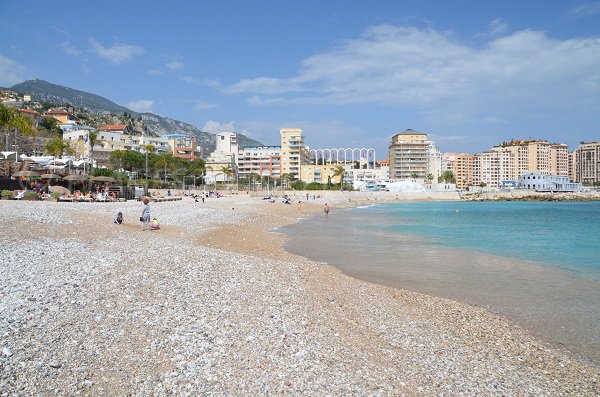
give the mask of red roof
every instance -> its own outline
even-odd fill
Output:
[[[48,111],[47,110],[46,114],[51,115],[70,115],[70,113],[63,109],[52,109]]]
[[[31,109],[19,109],[20,112],[24,113],[38,116],[41,114],[36,111]]]
[[[106,125],[100,128],[103,131],[121,131],[125,130],[127,126],[122,124],[118,124],[114,125]]]

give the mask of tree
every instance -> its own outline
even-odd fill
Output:
[[[174,166],[174,158],[172,154],[170,153],[164,153],[160,155],[159,155],[155,163],[156,166],[164,169],[164,180],[165,184],[166,182],[167,169],[173,171],[175,167]]]
[[[335,166],[333,175],[336,177],[340,177],[340,191],[343,191],[343,184],[345,172],[345,168],[341,165],[337,165]]]
[[[229,177],[233,175],[233,171],[231,165],[226,165],[228,166],[223,166],[221,167],[221,171],[223,174],[225,178],[225,182],[227,182],[229,181]]]
[[[445,170],[447,171],[443,171],[441,175],[438,179],[439,184],[440,183],[442,182],[449,183],[455,183],[456,181],[454,177],[453,172],[449,170]]]
[[[145,174],[146,180],[148,177],[148,153],[153,153],[155,149],[154,145],[150,144],[147,144],[144,146],[145,150]]]
[[[55,157],[61,157],[65,153],[69,154],[73,152],[73,150],[69,144],[60,137],[56,137],[51,139],[44,144],[43,149],[44,153],[51,155]]]
[[[419,174],[415,172],[414,172],[410,174],[410,178],[414,179],[418,179],[419,178]]]
[[[8,136],[11,130],[15,132],[15,139],[17,132],[20,132],[22,136],[35,136],[37,131],[33,126],[33,121],[28,117],[21,114],[14,108],[5,106],[0,103],[0,130],[5,131],[5,142],[6,150],[8,150]]]
[[[88,134],[88,139],[90,146],[90,162],[91,166],[89,167],[93,168],[93,163],[94,145],[96,144],[98,135],[97,131],[89,131]]]
[[[60,129],[58,126],[58,120],[57,120],[53,117],[43,116],[39,124],[41,127],[45,129],[52,134],[57,135],[61,133]]]

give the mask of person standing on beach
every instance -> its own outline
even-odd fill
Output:
[[[330,208],[326,202],[324,206],[324,211],[325,217],[328,217],[329,211],[330,213]]]
[[[148,227],[148,230],[150,230],[150,222],[151,224],[150,213],[149,201],[148,197],[144,197],[143,201],[144,205],[142,213],[140,219],[142,231],[145,230],[146,226]]]

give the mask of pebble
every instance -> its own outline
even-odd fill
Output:
[[[483,309],[370,284],[341,275],[321,272],[322,266],[306,261],[270,260],[197,245],[197,236],[223,224],[242,224],[247,213],[240,201],[217,210],[182,202],[152,203],[150,211],[162,221],[159,233],[140,233],[138,222],[140,202],[87,204],[1,201],[0,270],[0,395],[215,395],[345,395],[349,396],[456,395],[598,396],[600,372],[538,342],[533,337]],[[126,226],[117,230],[111,220],[119,210],[125,214]]]

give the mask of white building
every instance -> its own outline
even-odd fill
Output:
[[[565,192],[580,192],[582,189],[582,183],[571,183],[568,176],[562,176],[550,175],[537,172],[533,172],[531,173],[525,173],[519,177],[519,186],[523,189],[530,189],[538,191]]]
[[[239,150],[237,164],[239,176],[246,176],[255,173],[264,176],[268,176],[274,178],[279,178],[281,175],[281,146],[256,146],[254,147],[246,147]]]
[[[205,178],[207,183],[224,182],[231,180],[229,175],[224,171],[228,169],[233,173],[237,166],[238,147],[237,138],[237,134],[234,132],[223,132],[216,134],[216,150],[210,154],[206,160],[206,174]]]

